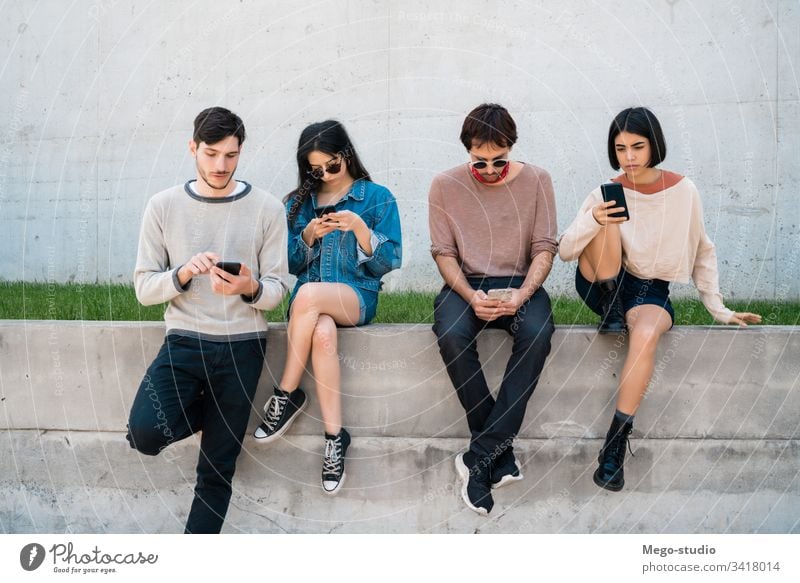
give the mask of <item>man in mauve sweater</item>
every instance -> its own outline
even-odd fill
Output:
[[[507,159],[517,138],[515,122],[504,107],[494,104],[481,104],[466,117],[460,136],[471,160],[435,177],[429,192],[429,222],[432,245],[430,249],[445,283],[434,304],[434,329],[445,366],[465,412],[471,434],[470,449],[455,458],[463,502],[476,513],[488,514],[494,505],[490,490],[523,479],[513,452],[513,441],[522,424],[528,400],[533,393],[551,346],[550,342],[554,329],[550,299],[542,286],[549,273],[556,250],[556,209],[551,179],[547,172],[537,167]],[[476,349],[476,335],[485,328],[501,328],[513,337],[512,351],[496,399],[490,393]]]
[[[137,298],[144,306],[169,302],[165,313],[166,339],[143,378],[130,411],[127,439],[132,447],[147,455],[156,455],[169,445],[202,430],[194,498],[185,528],[185,533],[219,533],[233,492],[231,484],[264,361],[267,327],[262,311],[275,307],[287,292],[287,227],[282,203],[269,194],[233,178],[246,133],[241,118],[226,109],[214,106],[201,112],[195,120],[190,150],[196,161],[197,178],[159,193],[149,199],[142,223],[134,281]],[[238,264],[224,270],[216,265],[223,261]]]

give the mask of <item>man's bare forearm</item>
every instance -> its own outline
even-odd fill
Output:
[[[535,256],[527,273],[524,281],[520,289],[525,293],[525,299],[528,299],[541,287],[548,276],[552,268],[554,256],[552,253],[544,251]]]
[[[439,255],[435,259],[439,271],[446,284],[457,293],[466,301],[470,302],[475,290],[469,284],[456,258]],[[554,255],[548,252],[540,252],[533,260],[520,289],[524,292],[526,301],[543,285],[552,268]]]
[[[456,258],[448,256],[438,255],[435,260],[440,273],[446,284],[457,293],[469,304],[475,291],[469,284]]]

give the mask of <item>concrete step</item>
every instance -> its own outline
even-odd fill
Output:
[[[618,494],[598,489],[591,481],[600,440],[575,438],[519,439],[515,447],[526,479],[495,492],[495,510],[486,518],[466,510],[459,497],[453,458],[466,444],[466,439],[369,437],[355,438],[348,455],[346,488],[334,499],[323,494],[318,482],[323,444],[320,436],[296,435],[266,448],[248,439],[239,461],[225,532],[384,533],[438,532],[535,533],[800,533],[800,442],[796,439],[772,440],[726,439],[644,439],[635,433],[631,444],[635,455],[626,462],[626,488]],[[143,456],[128,448],[122,433],[11,430],[0,434],[0,529],[7,533],[62,532],[89,533],[181,532],[191,502],[198,445],[194,438],[173,445],[156,458]]]
[[[637,429],[650,438],[781,439],[797,437],[800,402],[800,335],[797,328],[764,326],[745,328],[716,327],[676,327],[661,340],[653,382],[637,417]],[[164,324],[55,321],[0,321],[0,428],[99,431],[120,431],[125,427],[129,407],[140,380],[163,340]],[[454,438],[469,435],[462,411],[440,359],[435,338],[428,325],[375,325],[340,331],[339,349],[342,368],[344,422],[355,437]],[[531,401],[520,437],[531,440],[557,437],[596,438],[604,436],[613,409],[616,387],[626,349],[624,339],[598,335],[589,327],[557,327],[543,377]],[[252,428],[281,371],[286,349],[285,325],[271,325],[268,342],[268,362],[261,380],[251,421]],[[487,330],[479,338],[479,348],[490,385],[497,389],[511,345],[505,332]],[[322,430],[312,377],[307,374],[303,384],[312,402],[292,429],[294,435],[319,435]]]

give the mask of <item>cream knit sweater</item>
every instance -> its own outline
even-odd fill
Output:
[[[148,202],[142,223],[134,281],[137,298],[145,306],[169,301],[164,317],[168,334],[176,334],[216,341],[231,341],[265,337],[268,326],[261,311],[276,307],[287,291],[287,228],[283,204],[272,195],[246,184],[243,192],[222,198],[203,197],[195,193],[187,183],[156,194]],[[193,277],[184,289],[176,278],[178,269],[196,254],[205,251],[216,252],[225,261],[241,262],[248,266],[259,283],[259,290],[253,298],[215,294],[212,290],[208,273]]]
[[[642,279],[658,279],[674,282],[687,283],[691,277],[707,310],[719,323],[728,323],[733,312],[724,306],[719,289],[717,259],[715,247],[705,231],[702,206],[699,194],[693,182],[689,179],[673,173],[663,172],[658,184],[633,187],[623,175],[613,180],[623,184],[630,220],[620,224],[622,244],[622,263],[625,270]],[[594,218],[591,209],[603,201],[599,186],[585,199],[575,219],[560,238],[559,255],[565,261],[576,260],[602,227]]]

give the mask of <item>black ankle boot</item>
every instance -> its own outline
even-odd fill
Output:
[[[601,293],[602,317],[598,330],[599,334],[618,333],[622,332],[626,329],[620,291],[617,284],[616,279],[607,279],[596,282]]]
[[[628,445],[628,437],[632,430],[632,423],[623,423],[618,417],[614,416],[604,444],[598,457],[599,466],[593,476],[594,483],[602,488],[616,492],[621,490],[624,486],[624,474],[623,467],[626,449]]]

